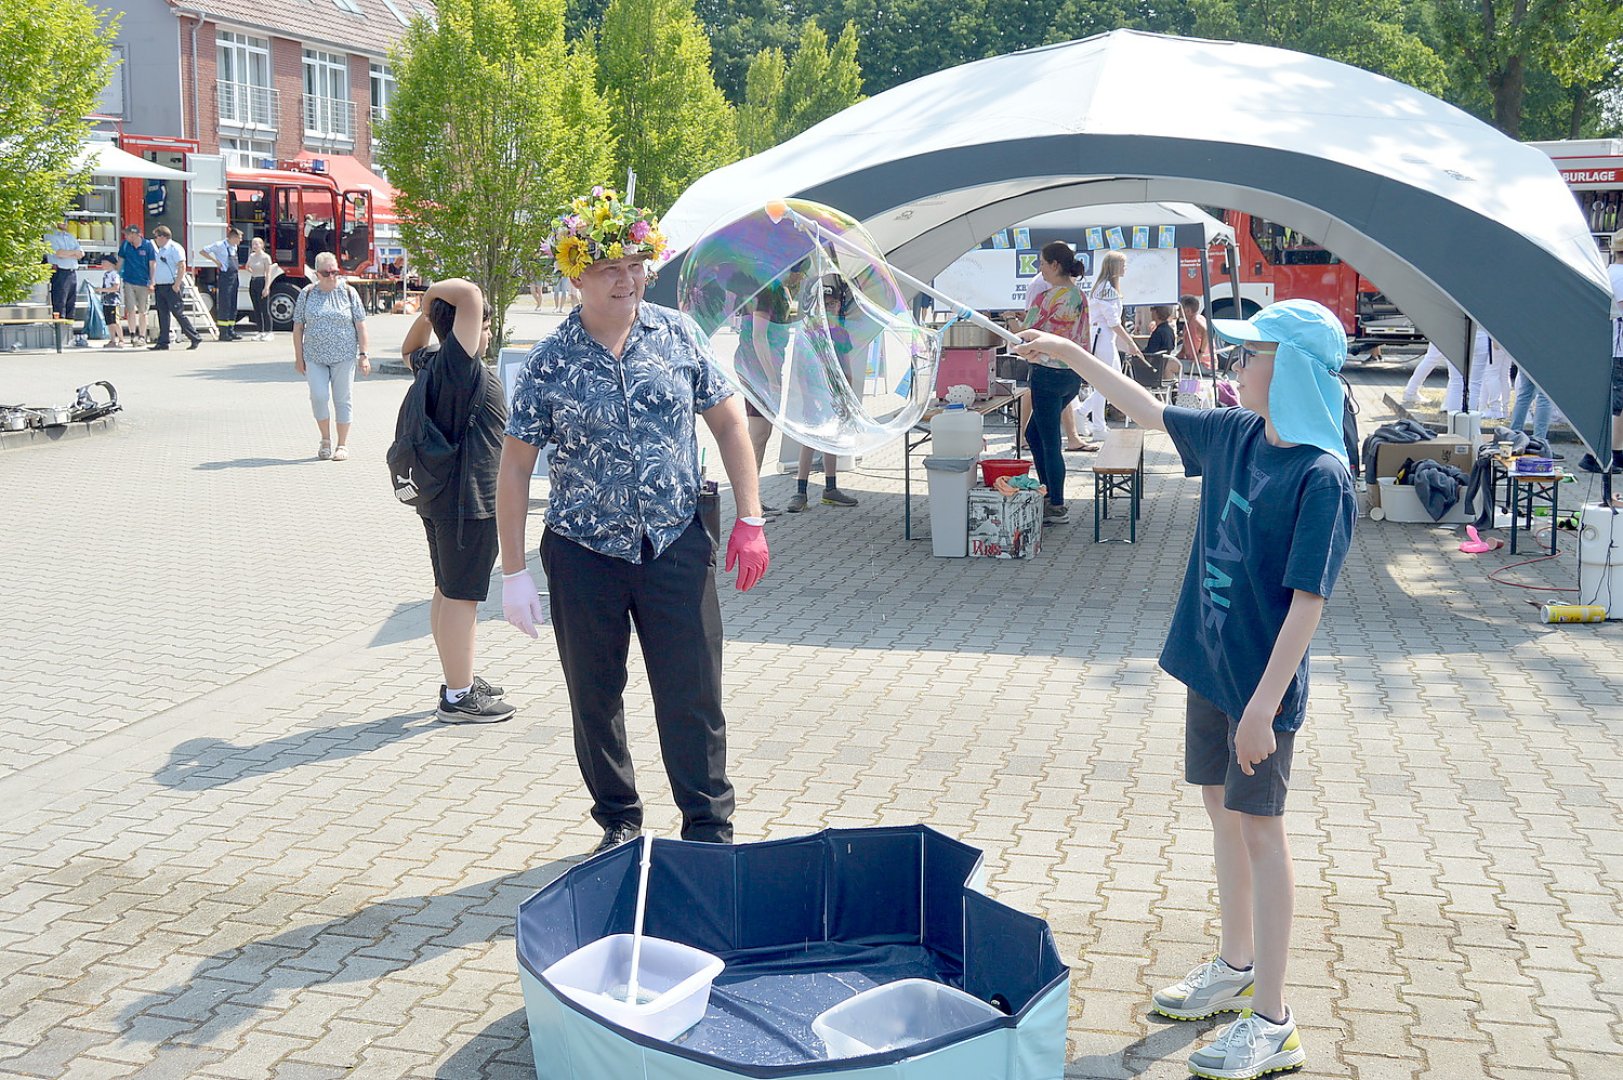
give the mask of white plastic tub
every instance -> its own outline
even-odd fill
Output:
[[[954,1033],[1004,1015],[998,1009],[956,988],[926,979],[905,979],[868,989],[827,1010],[814,1019],[811,1029],[823,1041],[828,1058],[852,1057],[898,1049]]]
[[[624,998],[630,972],[632,935],[622,934],[598,939],[560,959],[541,974],[564,995],[599,1016],[650,1037],[672,1041],[704,1017],[713,981],[725,964],[718,956],[684,944],[647,936],[642,939],[639,970],[639,1002],[629,1005]]]

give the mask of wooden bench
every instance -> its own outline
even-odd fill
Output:
[[[9,327],[22,327],[51,326],[54,332],[56,352],[61,353],[63,349],[63,337],[70,327],[76,325],[76,321],[65,320],[52,317],[42,318],[6,318],[0,319],[0,330]],[[9,348],[9,343],[4,347]]]
[[[1130,505],[1129,532],[1128,543],[1136,543],[1136,523],[1140,515],[1143,487],[1144,429],[1111,429],[1092,468],[1094,479],[1094,542],[1101,542],[1101,522],[1110,517],[1110,501],[1119,496],[1128,497]]]

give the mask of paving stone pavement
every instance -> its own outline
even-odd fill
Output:
[[[319,464],[301,385],[280,344],[159,354],[0,356],[0,398],[50,401],[109,374],[129,407],[110,434],[0,452],[0,540],[4,545],[0,761],[0,1074],[31,1077],[521,1077],[533,1074],[509,936],[516,903],[593,845],[553,646],[512,632],[486,605],[481,666],[522,710],[509,725],[447,729],[430,718],[437,672],[422,602],[430,585],[419,529],[383,486],[381,455],[405,379],[377,378],[358,387],[355,458]],[[931,560],[926,541],[900,541],[900,456],[878,453],[841,482],[862,504],[777,519],[771,575],[750,595],[724,591],[731,770],[740,790],[739,839],[924,820],[985,849],[996,896],[1049,919],[1073,972],[1068,1077],[1183,1077],[1183,1057],[1212,1027],[1149,1018],[1145,998],[1212,952],[1214,919],[1208,836],[1197,797],[1181,783],[1182,690],[1155,667],[1190,538],[1195,493],[1163,436],[1152,436],[1141,543],[1094,545],[1083,521],[1051,530],[1031,563]],[[1623,701],[1623,626],[1541,627],[1525,592],[1487,581],[1509,555],[1462,556],[1451,529],[1364,522],[1316,645],[1313,708],[1299,752],[1290,818],[1300,878],[1291,995],[1316,1075],[1368,1077],[1609,1077],[1623,1049]],[[640,660],[633,657],[632,730],[653,829],[674,835],[676,818],[660,777]],[[1508,575],[1529,584],[1572,584],[1571,552]],[[1354,372],[1369,419],[1401,374]],[[375,319],[373,343],[399,342],[404,320]],[[1072,475],[1076,513],[1087,518],[1086,475]],[[772,476],[768,500],[781,505],[793,484]],[[524,314],[520,333],[551,324]]]

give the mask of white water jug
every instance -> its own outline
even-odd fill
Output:
[[[959,404],[950,404],[932,419],[930,425],[933,445],[932,452],[935,456],[947,458],[978,458],[982,452],[983,444],[984,416]]]

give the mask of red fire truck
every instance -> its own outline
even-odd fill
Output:
[[[1212,247],[1209,252],[1213,317],[1223,318],[1248,317],[1275,300],[1306,298],[1320,302],[1340,317],[1354,355],[1375,353],[1383,344],[1412,345],[1424,342],[1410,321],[1382,294],[1378,286],[1313,239],[1282,225],[1238,211],[1206,208],[1233,227],[1238,264],[1231,267],[1229,255],[1222,247]],[[1186,250],[1181,265],[1185,292],[1199,292],[1199,253]],[[1237,305],[1231,280],[1238,280],[1239,294]]]
[[[297,294],[311,279],[310,274],[318,252],[332,251],[345,273],[358,274],[375,263],[374,188],[341,189],[336,179],[302,162],[283,162],[281,168],[227,171],[228,219],[244,235],[239,258],[245,264],[252,238],[259,236],[283,272],[272,285],[269,310],[275,330],[290,329]],[[239,311],[249,311],[245,275]]]
[[[1608,236],[1623,227],[1623,138],[1535,142],[1528,144],[1545,152],[1552,159],[1577,200],[1592,234],[1604,253]]]

